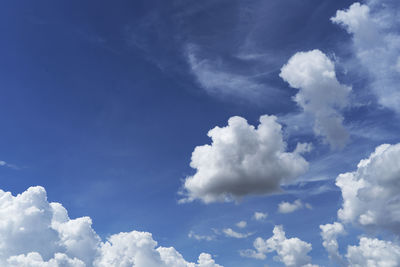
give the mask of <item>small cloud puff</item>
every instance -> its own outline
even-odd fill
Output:
[[[221,231],[226,235],[224,236],[240,239],[246,238],[252,235],[254,233],[241,233],[237,232],[230,228],[226,228]]]
[[[308,203],[303,203],[299,198],[292,203],[283,201],[284,202],[279,203],[278,208],[278,212],[281,213],[291,213],[297,210],[301,209],[305,207],[308,209],[312,209],[312,206]]]
[[[189,238],[193,238],[199,241],[203,240],[208,241],[210,241],[215,240],[215,236],[203,235],[196,234],[194,231],[190,231],[188,235]]]
[[[253,217],[254,220],[259,221],[266,219],[268,215],[268,213],[258,212],[254,212]]]
[[[240,228],[245,228],[247,226],[247,222],[245,221],[241,221],[237,223],[236,226]]]

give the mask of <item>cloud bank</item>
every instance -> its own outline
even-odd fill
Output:
[[[70,267],[136,266],[141,267],[157,266],[196,267],[221,267],[216,264],[209,254],[204,253],[200,255],[197,263],[188,262],[172,247],[167,248],[159,246],[150,233],[134,231],[127,233],[121,233],[110,236],[104,243],[92,228],[92,221],[88,216],[75,219],[70,219],[65,208],[60,203],[48,203],[45,188],[37,186],[31,187],[21,194],[14,196],[9,192],[0,191],[0,266],[55,267],[61,266]]]
[[[236,116],[229,119],[226,127],[216,127],[208,132],[208,136],[212,139],[212,145],[197,146],[192,154],[190,166],[196,170],[195,174],[186,178],[184,185],[186,197],[183,201],[191,201],[199,199],[206,203],[218,201],[233,201],[247,195],[259,195],[280,192],[280,184],[292,182],[298,176],[304,173],[308,168],[308,162],[300,155],[301,149],[290,152],[286,152],[286,144],[283,139],[281,126],[276,120],[275,116],[264,115],[260,117],[260,123],[257,128],[248,124],[244,118]]]
[[[282,67],[280,76],[284,81],[288,82],[291,87],[299,89],[294,99],[297,104],[308,114],[314,117],[314,134],[321,136],[334,148],[342,148],[348,140],[349,135],[343,125],[343,117],[340,111],[348,105],[348,96],[351,90],[350,87],[340,84],[336,77],[334,63],[323,53],[319,50],[314,50],[307,52],[299,52],[290,58],[287,64]]]

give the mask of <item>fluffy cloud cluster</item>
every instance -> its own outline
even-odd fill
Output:
[[[400,144],[393,145],[385,144],[377,147],[375,151],[367,159],[361,160],[356,171],[340,174],[336,180],[336,185],[341,189],[343,200],[343,206],[338,212],[338,217],[344,222],[350,222],[368,228],[390,230],[398,234],[400,233],[400,198],[399,194],[400,190]]]
[[[153,266],[202,267],[215,267],[220,265],[216,264],[209,254],[201,254],[197,264],[188,262],[173,248],[157,247],[157,243],[150,233],[133,231],[128,233],[121,233],[110,236],[106,242],[102,242],[91,226],[92,222],[88,216],[75,219],[70,219],[65,208],[60,203],[49,203],[44,188],[40,187],[30,187],[28,190],[16,196],[12,196],[9,192],[0,191],[0,266],[48,267],[69,266],[73,267],[94,266],[98,267],[107,266],[128,266],[149,267]]]
[[[384,241],[376,239],[372,239],[364,237],[361,237],[359,246],[349,246],[347,252],[346,257],[348,260],[348,266],[357,267],[373,267],[380,266],[391,267],[395,267],[399,266],[400,260],[400,247],[388,241]]]
[[[400,92],[397,87],[400,81],[400,35],[398,31],[400,23],[396,14],[394,11],[399,8],[397,1],[369,1],[368,5],[357,3],[352,4],[349,9],[337,11],[336,16],[330,19],[331,21],[345,28],[349,34],[353,36],[353,45],[354,51],[361,64],[366,69],[373,80],[372,87],[381,105],[388,107],[400,112]]]
[[[348,103],[348,98],[351,88],[339,83],[336,76],[334,63],[323,53],[319,50],[313,50],[308,52],[299,52],[290,58],[287,64],[282,67],[280,77],[287,82],[291,87],[299,89],[294,99],[299,106],[303,108],[304,112],[311,115],[315,118],[314,129],[315,134],[324,137],[327,142],[334,148],[340,148],[344,146],[348,139],[348,134],[343,125],[343,117],[340,112]]]
[[[192,201],[199,198],[206,203],[218,201],[230,201],[251,194],[265,194],[279,192],[281,184],[289,182],[306,171],[309,163],[300,155],[303,149],[298,149],[292,152],[286,152],[286,144],[283,139],[281,126],[276,120],[275,116],[264,115],[260,117],[260,123],[257,128],[251,125],[242,117],[231,117],[228,121],[228,127],[216,127],[208,132],[208,136],[212,139],[212,145],[197,146],[192,154],[191,167],[197,170],[194,175],[186,178],[184,185],[187,197],[184,201]]]
[[[286,238],[285,233],[282,226],[275,226],[273,230],[273,235],[270,239],[265,240],[259,237],[254,241],[254,246],[255,250],[247,250],[241,251],[241,255],[245,257],[252,257],[258,259],[265,259],[268,253],[276,252],[278,254],[274,259],[283,263],[289,267],[301,267],[316,266],[311,264],[311,259],[308,255],[312,248],[311,244],[305,242],[297,238]]]
[[[400,196],[399,198],[400,187],[400,144],[390,145],[386,143],[377,147],[375,150],[368,158],[361,160],[357,166],[357,170],[339,175],[336,180],[336,185],[341,189],[343,200],[343,204],[338,213],[338,217],[342,222],[355,224],[367,229],[391,231],[396,234],[400,234]],[[400,259],[400,247],[395,243],[374,238],[361,237],[358,246],[348,246],[347,253],[344,258],[339,252],[339,245],[337,239],[339,235],[345,234],[344,226],[340,223],[336,222],[332,224],[321,225],[321,235],[323,239],[323,245],[327,251],[330,258],[343,266],[398,266]]]

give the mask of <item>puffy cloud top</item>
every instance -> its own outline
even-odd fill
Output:
[[[106,242],[102,242],[100,238],[91,227],[92,221],[88,216],[75,219],[70,219],[65,208],[60,203],[48,203],[45,188],[37,186],[31,187],[23,193],[13,197],[11,193],[0,190],[0,266],[59,267],[59,266],[72,267],[94,266],[99,267],[103,266],[128,267],[134,266],[141,267],[163,266],[184,267],[222,267],[216,264],[209,254],[201,254],[197,263],[188,262],[173,248],[157,247],[157,243],[150,233],[134,231],[127,233],[121,233],[110,236]]]
[[[186,178],[184,185],[187,197],[184,201],[192,201],[199,198],[206,203],[218,201],[228,201],[252,194],[267,194],[280,191],[280,184],[291,182],[296,177],[304,173],[308,169],[308,164],[298,151],[286,152],[286,144],[283,139],[281,126],[276,120],[275,116],[264,115],[260,117],[260,123],[257,128],[248,124],[244,118],[238,117],[231,117],[228,121],[228,127],[216,127],[208,132],[208,136],[212,139],[212,145],[197,146],[192,154],[191,167],[197,170],[195,174]]]
[[[307,52],[299,52],[290,58],[287,64],[282,67],[280,77],[287,82],[291,87],[299,89],[299,91],[294,98],[298,105],[303,108],[306,113],[312,114],[315,118],[314,132],[319,136],[323,136],[330,145],[335,148],[340,148],[344,146],[348,139],[348,134],[342,124],[343,118],[339,111],[348,104],[348,98],[351,88],[340,84],[336,77],[334,63],[323,53],[319,50],[314,50]]]
[[[338,262],[339,264],[344,265],[343,259],[341,255],[339,253],[339,245],[337,241],[337,236],[339,235],[343,235],[345,232],[344,228],[342,224],[337,222],[335,222],[332,224],[320,225],[322,240],[323,238],[323,245],[328,252],[330,258]]]
[[[400,258],[400,247],[391,242],[368,238],[366,237],[361,237],[359,246],[349,246],[346,256],[348,260],[348,266],[353,267],[357,267],[361,266],[370,267],[382,266],[387,267],[394,267],[399,266]]]
[[[303,241],[297,238],[286,238],[285,233],[282,226],[275,226],[273,230],[273,235],[270,239],[265,240],[259,237],[254,241],[254,246],[255,250],[249,250],[241,251],[241,255],[247,257],[251,257],[259,259],[265,259],[267,254],[275,251],[277,254],[277,259],[289,267],[312,266],[316,266],[311,264],[311,258],[307,254],[311,251],[312,247],[309,243]]]
[[[343,206],[338,212],[338,217],[345,222],[351,222],[365,227],[390,230],[398,234],[400,233],[400,203],[399,199],[400,185],[400,144],[393,145],[385,144],[377,147],[374,153],[372,153],[368,159],[361,160],[356,171],[340,174],[336,180],[336,185],[342,190]]]

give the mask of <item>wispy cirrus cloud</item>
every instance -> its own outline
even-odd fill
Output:
[[[203,56],[200,51],[200,48],[194,45],[188,45],[186,49],[186,56],[191,72],[200,86],[209,94],[217,97],[224,98],[234,97],[236,99],[245,99],[250,100],[253,102],[259,102],[261,98],[268,102],[267,96],[271,97],[273,96],[278,97],[282,96],[282,92],[271,86],[260,80],[260,76],[266,75],[263,73],[244,73],[234,69],[234,68],[218,57],[213,59]]]

